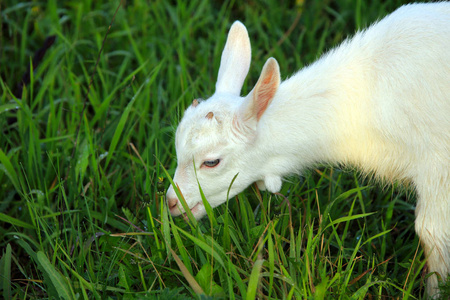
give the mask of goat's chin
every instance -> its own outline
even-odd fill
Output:
[[[191,208],[191,211],[195,219],[198,220],[205,216],[206,215],[206,211],[205,207],[202,202],[200,202],[195,205],[195,206]]]

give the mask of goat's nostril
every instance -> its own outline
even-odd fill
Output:
[[[172,209],[177,206],[178,200],[177,198],[168,198],[168,203],[167,201],[169,209]]]

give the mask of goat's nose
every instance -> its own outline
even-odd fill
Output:
[[[170,210],[171,210],[177,206],[178,200],[176,196],[174,197],[169,197],[167,200],[168,206]]]
[[[176,194],[172,185],[171,185],[168,190],[166,197],[166,199],[169,210],[172,210],[176,208],[178,203],[178,198]]]

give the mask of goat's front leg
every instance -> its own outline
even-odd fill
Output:
[[[416,231],[424,248],[429,272],[435,272],[435,274],[431,275],[427,282],[427,293],[429,297],[437,296],[438,291],[438,278],[445,281],[450,274],[450,185],[449,178],[444,178],[435,174],[431,177],[427,177],[427,181],[416,181],[416,186],[418,197],[415,226]]]

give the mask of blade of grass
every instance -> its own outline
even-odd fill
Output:
[[[11,294],[12,296],[11,289],[11,267],[12,249],[10,244],[8,243],[6,247],[6,251],[0,260],[0,269],[2,274],[0,277],[2,283],[4,300],[5,299],[12,299]]]
[[[42,251],[37,251],[37,258],[44,272],[47,274],[51,281],[51,283],[55,288],[58,298],[66,299],[70,300],[76,298],[68,283],[63,277],[50,262],[47,257]]]
[[[20,185],[19,184],[19,180],[16,172],[10,160],[6,154],[4,153],[2,149],[0,149],[0,168],[7,176],[11,181],[18,192],[21,191]]]
[[[176,253],[171,249],[170,250],[178,266],[188,282],[191,287],[198,295],[203,294],[205,293],[195,279],[187,269],[185,265],[183,263],[178,257]]]
[[[20,220],[7,215],[2,213],[0,213],[0,221],[3,222],[9,223],[9,224],[25,228],[29,229],[33,229],[36,228],[32,225]]]
[[[264,260],[262,259],[257,259],[253,267],[249,280],[246,298],[247,300],[251,300],[256,299],[256,292],[259,284],[261,272],[261,270]]]

